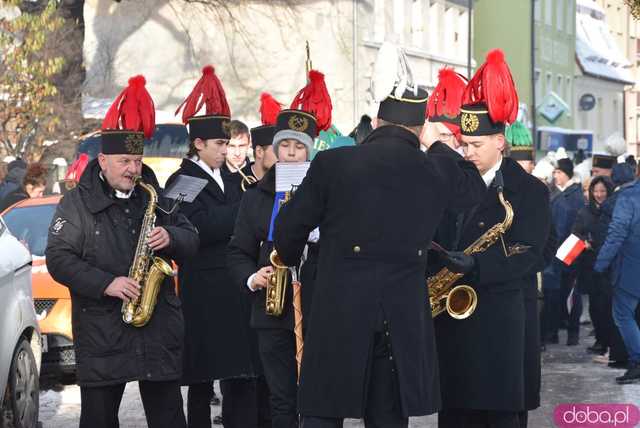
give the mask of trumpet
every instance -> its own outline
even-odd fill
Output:
[[[241,184],[240,186],[242,191],[244,192],[246,191],[246,187],[257,182],[258,180],[257,178],[252,175],[247,175],[242,172],[241,168],[235,165],[232,166],[235,168],[237,173],[239,173],[242,178]]]

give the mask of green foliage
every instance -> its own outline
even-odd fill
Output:
[[[628,6],[633,17],[637,19],[640,19],[640,0],[624,0],[625,2]]]
[[[55,0],[50,0],[42,11],[33,14],[23,13],[13,19],[4,19],[0,20],[0,123],[0,142],[11,156],[28,155],[33,148],[28,146],[35,140],[32,136],[39,128],[50,132],[56,127],[58,120],[52,113],[53,109],[49,101],[59,93],[53,80],[62,69],[66,60],[57,54],[51,45],[52,35],[62,28],[64,21],[58,14]],[[17,7],[21,2],[17,0],[0,0],[0,6],[7,8]]]

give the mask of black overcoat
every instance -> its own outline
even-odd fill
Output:
[[[179,379],[181,375],[184,325],[180,301],[176,295],[173,278],[167,278],[162,285],[154,312],[148,324],[140,328],[127,325],[121,319],[122,300],[104,295],[104,291],[115,277],[128,275],[138,240],[143,214],[148,202],[147,193],[136,188],[129,200],[115,199],[113,190],[100,178],[98,161],[90,162],[77,187],[68,192],[60,201],[50,227],[46,254],[48,270],[54,279],[70,289],[72,304],[72,323],[76,356],[77,381],[82,386],[95,386],[117,384],[135,380],[165,381]],[[168,216],[157,210],[156,225],[165,227],[171,238],[170,246],[157,254],[168,259],[179,259],[194,255],[198,245],[197,232],[182,214]],[[158,184],[152,169],[143,166],[142,180],[158,189]],[[171,204],[161,197],[160,203],[166,210]]]
[[[533,316],[535,289],[534,273],[540,268],[550,226],[550,213],[547,188],[536,178],[528,174],[512,159],[504,157],[500,168],[504,181],[504,196],[513,206],[514,220],[505,237],[505,246],[519,244],[531,247],[525,252],[506,257],[502,243],[498,241],[484,252],[475,254],[476,272],[458,282],[473,286],[478,296],[478,307],[468,319],[456,320],[445,314],[439,316],[435,323],[441,374],[441,389],[444,409],[478,409],[506,411],[519,411],[525,409],[525,366],[535,371],[535,362],[525,363],[525,323],[527,315]],[[504,220],[505,210],[498,200],[495,187],[490,187],[483,202],[465,217],[459,249],[466,248],[491,227]],[[535,378],[529,377],[529,384],[534,386]],[[529,340],[534,341],[536,337],[529,332]],[[529,301],[529,311],[525,310],[525,301]]]
[[[427,155],[420,151],[418,138],[406,129],[394,126],[384,126],[372,132],[360,146],[333,149],[317,154],[303,182],[289,203],[284,205],[276,219],[275,246],[286,264],[297,261],[311,229],[320,226],[321,241],[315,290],[307,330],[298,401],[301,414],[328,417],[362,417],[365,409],[368,374],[374,336],[379,329],[381,315],[387,321],[398,382],[402,415],[422,415],[435,412],[440,406],[439,382],[433,329],[425,277],[428,247],[445,210],[462,211],[479,202],[486,192],[486,188],[473,164],[467,162],[443,143],[433,143]]]
[[[261,370],[257,356],[257,341],[249,326],[249,303],[247,297],[232,283],[226,264],[227,248],[233,229],[242,195],[238,186],[230,182],[222,175],[225,188],[224,192],[212,177],[193,161],[185,158],[180,167],[167,181],[168,188],[177,176],[182,174],[207,180],[207,184],[193,202],[181,204],[180,209],[199,231],[200,243],[197,256],[183,260],[179,270],[179,296],[182,301],[185,320],[185,348],[183,384],[192,384],[233,377],[258,374]]]
[[[233,236],[229,245],[228,264],[229,270],[234,282],[240,289],[249,294],[252,303],[251,318],[251,327],[256,328],[270,328],[294,330],[294,319],[292,305],[293,294],[291,285],[286,288],[284,309],[281,316],[267,315],[265,310],[266,294],[265,288],[252,293],[247,286],[247,281],[249,277],[263,267],[271,265],[269,257],[273,248],[273,243],[268,241],[268,235],[275,196],[275,167],[272,167],[259,182],[248,189],[243,197]],[[318,244],[309,244],[306,260],[300,272],[300,278],[302,285],[301,294],[303,313],[303,326],[309,322],[309,310],[313,293],[317,262]]]

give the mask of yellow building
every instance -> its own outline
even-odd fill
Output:
[[[631,71],[636,84],[625,87],[624,114],[624,133],[628,147],[628,151],[638,157],[640,153],[640,32],[640,22],[634,19],[631,15],[628,7],[623,0],[594,0],[605,12],[607,23],[613,37],[629,62]]]

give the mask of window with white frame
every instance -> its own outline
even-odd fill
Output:
[[[575,21],[576,19],[574,9],[574,1],[576,0],[568,0],[567,12],[567,16],[566,31],[569,35],[573,34],[573,30],[575,26]]]
[[[559,97],[566,101],[564,98],[563,87],[563,76],[559,75],[556,78],[556,92]]]
[[[564,23],[564,19],[565,1],[563,0],[555,0],[556,2],[556,27],[558,31],[563,31]]]
[[[552,0],[546,0],[545,5],[544,15],[545,17],[545,24],[551,26],[552,24],[553,11],[552,4],[553,4]]]
[[[536,22],[540,22],[541,18],[541,9],[542,5],[541,4],[541,0],[534,0],[534,18]]]

